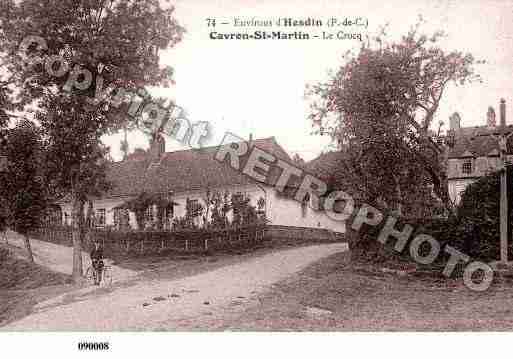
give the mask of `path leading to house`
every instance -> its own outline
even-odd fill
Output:
[[[38,264],[46,267],[53,271],[71,275],[72,271],[72,254],[73,248],[38,240],[30,238],[30,240],[35,262]],[[131,270],[112,265],[112,261],[108,259],[105,259],[105,263],[110,266],[112,271],[113,281],[122,281],[134,276],[138,273]],[[8,243],[13,246],[19,248],[21,253],[26,253],[23,237],[17,233],[9,230],[6,235]],[[89,261],[89,254],[85,252],[82,253],[84,268],[87,268]]]
[[[1,330],[64,330],[85,331],[170,330],[178,328],[181,321],[199,319],[205,315],[218,314],[235,302],[240,303],[242,309],[245,302],[249,302],[259,294],[269,289],[272,284],[278,282],[299,271],[311,263],[329,255],[347,250],[347,243],[334,243],[278,251],[251,259],[245,262],[227,266],[208,272],[176,280],[155,280],[117,289],[111,292],[91,295],[83,300],[43,310],[11,324]]]

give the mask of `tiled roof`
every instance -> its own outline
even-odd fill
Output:
[[[107,180],[113,184],[112,190],[109,193],[109,195],[116,196],[131,195],[138,194],[144,186],[144,174],[149,161],[145,160],[129,160],[127,161],[117,162],[109,165],[107,172]]]
[[[329,177],[336,172],[337,168],[341,168],[339,163],[344,160],[344,153],[340,151],[332,151],[330,152],[323,153],[316,158],[307,163],[306,167],[309,172],[316,175],[318,178],[325,179]]]
[[[499,147],[498,143],[499,127],[491,129],[485,126],[479,127],[469,127],[461,128],[455,135],[455,144],[449,151],[449,158],[479,157],[492,155],[496,152],[498,154]],[[508,139],[508,152],[511,153],[513,149],[513,136]],[[509,133],[513,132],[513,126],[507,126],[505,132]]]
[[[150,157],[127,160],[114,163],[108,168],[107,178],[113,185],[113,189],[106,195],[111,197],[120,196],[129,196],[136,195],[142,192],[153,193],[166,193],[170,191],[177,193],[194,190],[220,187],[230,185],[241,185],[255,183],[253,179],[232,168],[226,163],[221,163],[214,158],[218,146],[197,149],[193,149],[163,153],[159,163],[151,163]],[[274,137],[253,140],[253,145],[281,159],[291,162],[290,158],[286,152],[276,141]],[[245,163],[247,156],[243,156],[240,162],[242,167]]]

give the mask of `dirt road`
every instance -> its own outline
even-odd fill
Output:
[[[72,253],[73,249],[70,247],[46,242],[34,239],[30,239],[31,246],[36,264],[44,266],[51,270],[66,274],[71,274],[72,270]],[[105,263],[111,267],[112,275],[115,281],[122,281],[135,276],[137,272],[112,265],[111,260],[105,258]],[[16,253],[25,253],[25,245],[22,236],[17,233],[9,230],[6,235],[8,244],[21,249]],[[88,267],[89,263],[89,255],[85,252],[82,253],[84,269]],[[22,256],[23,260],[27,258]]]
[[[176,280],[165,281],[159,280],[141,283],[102,294],[92,293],[79,301],[42,310],[0,329],[8,331],[41,330],[109,331],[148,330],[171,330],[179,328],[180,321],[212,314],[218,315],[225,308],[235,301],[240,303],[241,308],[254,297],[266,290],[273,284],[299,271],[307,265],[324,257],[347,249],[347,244],[335,243],[278,251],[240,263],[197,275]]]

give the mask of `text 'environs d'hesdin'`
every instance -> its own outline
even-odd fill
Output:
[[[270,18],[248,17],[216,18],[206,18],[207,26],[210,30],[208,35],[210,40],[354,40],[361,41],[364,37],[361,30],[365,31],[369,24],[367,17],[357,16],[352,17],[342,17],[320,18],[309,17],[301,18],[284,17]]]

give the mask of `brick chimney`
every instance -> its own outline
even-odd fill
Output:
[[[487,119],[486,123],[488,128],[492,128],[496,127],[496,116],[494,108],[491,106],[489,106],[488,109],[486,117]]]
[[[506,102],[504,98],[503,97],[500,101],[500,125],[501,127],[505,127],[506,125]]]
[[[461,119],[460,115],[456,112],[449,117],[450,126],[450,130],[459,131],[461,127]]]

